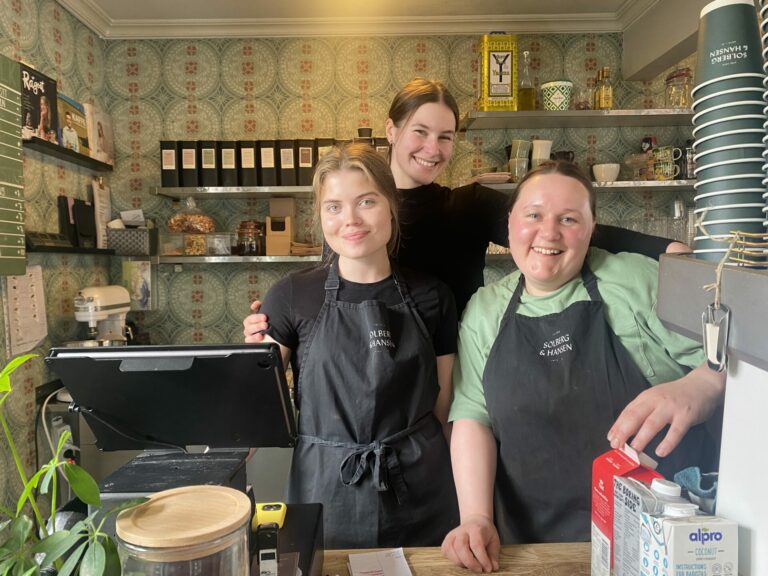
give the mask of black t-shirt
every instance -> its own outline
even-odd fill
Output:
[[[504,192],[486,187],[476,183],[453,189],[433,183],[410,189],[401,189],[400,226],[400,241],[397,257],[402,266],[426,272],[436,276],[448,285],[455,297],[458,314],[462,312],[472,294],[483,284],[483,270],[485,266],[485,256],[489,242],[508,246],[508,213],[509,195]],[[624,251],[637,252],[657,259],[671,241],[611,226],[598,225],[591,245],[615,252]]]
[[[292,350],[291,363],[294,374],[294,382],[298,382],[301,366],[301,358],[309,342],[310,335],[325,298],[324,284],[328,273],[328,267],[322,266],[292,273],[277,282],[268,290],[260,310],[268,316],[269,327],[266,333],[279,343]],[[430,336],[437,357],[457,352],[457,315],[453,297],[448,287],[435,278],[416,271],[402,269],[401,273],[420,317],[424,323]],[[347,281],[340,277],[338,300],[353,303],[360,303],[367,300],[376,300],[393,307],[403,301],[391,276],[381,281],[370,284],[361,284]]]

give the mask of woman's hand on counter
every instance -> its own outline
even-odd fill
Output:
[[[631,445],[634,449],[642,451],[658,432],[669,424],[669,429],[665,437],[659,444],[656,450],[656,456],[665,457],[671,453],[691,427],[707,420],[718,406],[723,403],[725,388],[725,372],[718,373],[708,368],[705,363],[678,380],[656,385],[644,391],[625,407],[608,433],[608,439],[613,448],[618,448],[634,435]]]
[[[466,518],[462,521],[461,525],[449,532],[442,543],[441,550],[444,556],[458,565],[467,568],[476,573],[495,571],[499,569],[499,562],[500,542],[497,530],[490,519],[481,515],[474,515]]]
[[[268,320],[266,315],[258,313],[261,306],[261,301],[256,300],[250,305],[250,309],[253,313],[249,315],[244,319],[243,324],[244,328],[243,332],[246,343],[260,343],[264,341],[264,332],[268,327]]]

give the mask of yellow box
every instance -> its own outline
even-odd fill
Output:
[[[517,111],[518,67],[517,36],[513,35],[497,33],[482,35],[480,46],[481,63],[480,92],[477,108],[482,111]]]

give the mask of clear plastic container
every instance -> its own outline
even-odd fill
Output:
[[[145,503],[120,513],[116,522],[116,531],[122,574],[129,576],[249,576],[249,563],[247,533],[251,511],[251,502],[245,494],[234,489],[218,486],[189,486],[156,493]]]

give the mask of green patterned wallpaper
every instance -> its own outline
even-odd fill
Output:
[[[29,63],[59,81],[59,91],[82,101],[96,101],[111,113],[115,129],[116,170],[106,178],[112,191],[113,211],[140,207],[161,225],[174,211],[170,200],[149,194],[159,182],[159,139],[243,139],[353,136],[358,125],[372,126],[375,135],[382,135],[389,102],[400,86],[416,75],[443,79],[457,98],[463,111],[471,110],[477,77],[476,36],[429,36],[419,37],[107,41],[100,39],[53,0],[0,0],[0,53]],[[155,343],[241,342],[241,321],[252,299],[261,296],[274,281],[297,267],[293,264],[263,265],[160,265],[156,271],[157,310],[129,315]],[[610,65],[613,71],[617,108],[647,108],[662,105],[664,73],[651,82],[622,82],[620,34],[520,35],[519,46],[532,51],[532,70],[537,83],[566,76],[578,86],[588,83],[599,66]],[[455,158],[442,180],[453,186],[468,181],[471,168],[502,163],[504,144],[512,138],[538,136],[555,140],[554,149],[572,149],[582,166],[597,161],[621,160],[648,132],[656,135],[660,144],[682,144],[690,134],[686,128],[581,130],[577,129],[471,131],[457,146]],[[43,264],[50,337],[36,349],[43,356],[51,346],[83,336],[73,317],[72,299],[81,286],[119,282],[120,258],[72,255],[30,254],[29,264]],[[56,195],[64,194],[88,199],[91,172],[32,152],[25,153],[26,222],[29,230],[57,231]],[[599,220],[685,239],[685,223],[672,223],[667,213],[676,193],[603,192],[599,198]],[[51,379],[39,359],[19,371],[14,397],[6,404],[12,426],[23,448],[26,464],[33,469],[34,388]],[[267,207],[263,200],[203,201],[200,206],[214,218],[219,231],[232,231],[243,218],[265,218]],[[5,447],[0,442],[0,492],[7,501],[18,488]],[[299,203],[298,240],[312,236],[309,202]],[[0,339],[0,363],[8,360],[4,339]]]

